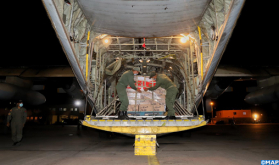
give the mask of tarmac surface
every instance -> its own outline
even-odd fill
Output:
[[[52,164],[59,165],[65,164],[68,165],[87,164],[110,165],[146,165],[156,164],[167,165],[172,164],[179,165],[183,165],[187,164],[196,165],[204,164],[209,165],[219,165],[224,164],[228,165],[243,164],[248,165],[260,164],[262,160],[279,160],[279,124],[248,124],[244,125],[209,125],[192,130],[190,136],[189,132],[170,134],[156,138],[161,148],[158,148],[156,157],[138,156],[134,156],[134,137],[130,137],[118,134],[107,134],[91,128],[77,130],[77,126],[60,126],[56,125],[46,126],[26,126],[24,133],[24,137],[20,145],[16,146],[12,146],[13,142],[11,140],[10,133],[6,134],[2,125],[0,128],[0,164],[7,165],[33,165],[31,164],[48,165]]]

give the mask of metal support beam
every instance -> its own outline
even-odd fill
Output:
[[[202,40],[200,27],[198,25],[198,29],[200,41],[200,50],[201,58],[200,56],[201,60],[201,80],[203,80],[203,59],[202,46]]]
[[[89,50],[89,43],[90,35],[90,31],[88,31],[87,41],[86,52],[86,83],[88,80],[88,68],[89,58],[88,54]]]

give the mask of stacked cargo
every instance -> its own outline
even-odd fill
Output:
[[[139,93],[132,89],[128,86],[127,89],[126,89],[129,101],[128,114],[134,116],[161,116],[164,114],[165,110],[165,97],[166,93],[165,89],[161,88],[159,88],[153,92],[149,91],[144,92],[146,91],[143,90],[147,87],[155,86],[157,82],[151,79],[150,80],[148,76],[134,76],[134,79],[136,87],[141,89],[142,93]]]

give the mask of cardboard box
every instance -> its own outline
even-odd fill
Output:
[[[127,90],[127,94],[129,101],[128,111],[131,112],[139,112],[139,114],[144,115],[146,114],[141,112],[151,113],[155,111],[160,113],[156,113],[161,115],[161,112],[165,112],[165,100],[166,90],[162,88],[159,88],[153,91],[149,91],[145,92],[144,89],[147,87],[156,85],[156,81],[154,81],[148,78],[148,76],[135,76],[135,83],[136,87],[141,89],[142,93],[139,93],[132,89],[128,86],[126,92]]]

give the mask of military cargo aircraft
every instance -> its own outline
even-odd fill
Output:
[[[206,124],[204,117],[198,113],[197,108],[208,88],[232,34],[245,1],[241,0],[171,0],[163,1],[115,0],[42,0],[48,15],[75,75],[88,101],[93,109],[90,115],[84,117],[83,125],[107,131],[136,135],[155,135],[192,129]],[[117,120],[118,102],[115,87],[122,73],[136,66],[140,67],[142,72],[140,76],[146,76],[149,72],[154,71],[168,75],[179,88],[179,92],[175,106],[177,120],[157,120],[158,116],[133,116],[136,120]]]

